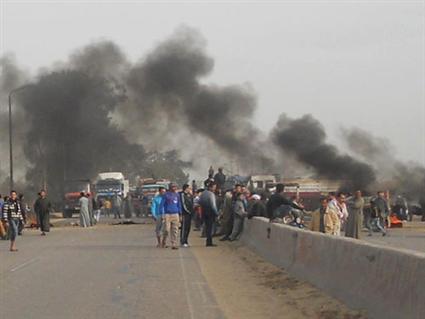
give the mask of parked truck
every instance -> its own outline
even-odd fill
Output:
[[[65,192],[63,202],[64,202],[63,209],[63,214],[62,212],[64,218],[71,218],[75,214],[79,214],[80,210],[79,201],[81,191],[87,193],[92,193],[92,185],[90,180],[86,179],[81,179],[79,180],[69,180],[65,181],[64,186]]]
[[[99,200],[107,198],[111,198],[115,196],[125,196],[130,190],[129,186],[129,182],[124,176],[121,172],[106,172],[102,173],[99,173],[95,181],[96,199]]]

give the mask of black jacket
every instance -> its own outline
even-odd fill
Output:
[[[281,194],[276,193],[272,195],[267,203],[267,212],[268,218],[273,219],[274,217],[274,213],[276,209],[283,205],[287,205],[297,209],[301,209],[300,207],[288,199],[286,198]]]
[[[193,198],[191,195],[184,192],[180,192],[180,197],[182,205],[182,213],[191,215],[194,211],[193,204]]]

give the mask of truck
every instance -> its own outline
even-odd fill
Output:
[[[122,172],[105,172],[103,173],[99,173],[95,181],[96,199],[98,201],[102,199],[109,198],[116,196],[125,196],[130,192],[129,182],[124,176]]]
[[[71,218],[74,214],[78,214],[80,211],[79,200],[81,192],[88,193],[92,193],[92,185],[90,179],[79,179],[75,180],[68,180],[64,182],[64,188],[63,209],[63,213],[62,211],[63,218]]]

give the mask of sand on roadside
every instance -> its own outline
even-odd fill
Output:
[[[205,277],[215,296],[220,307],[229,319],[259,319],[264,318],[271,319],[276,318],[299,319],[365,319],[366,315],[358,311],[353,311],[341,302],[331,297],[308,283],[297,280],[285,271],[269,263],[239,243],[219,242],[218,247],[206,248],[202,239],[196,233],[191,236],[192,247],[190,248],[196,256]]]

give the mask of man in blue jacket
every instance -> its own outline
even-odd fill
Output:
[[[161,210],[161,205],[163,198],[164,195],[166,191],[164,187],[159,187],[159,191],[157,195],[152,199],[151,207],[151,211],[154,221],[155,219],[156,224],[155,231],[157,239],[157,248],[161,247],[161,239],[163,227],[163,221],[164,213],[162,209]]]
[[[163,195],[163,199],[160,206],[164,213],[165,224],[165,228],[163,234],[162,247],[166,247],[166,241],[169,233],[170,237],[172,249],[177,250],[178,246],[177,242],[179,226],[182,210],[182,205],[180,197],[177,191],[177,184],[171,184],[169,190]]]

